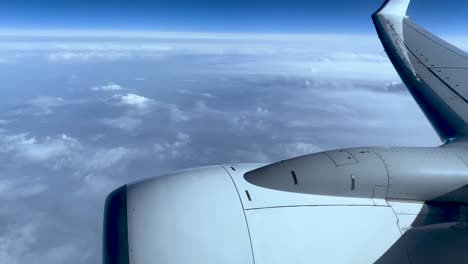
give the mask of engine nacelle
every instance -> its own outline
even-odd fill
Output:
[[[106,201],[104,232],[104,263],[230,263],[234,264],[243,263],[251,263],[253,260],[246,221],[238,194],[230,176],[222,166],[216,166],[183,171],[127,185],[118,189],[111,194]]]
[[[260,164],[242,164],[208,167],[182,171],[126,185],[111,193],[106,202],[104,226],[104,264],[125,263],[139,264],[148,263],[174,264],[191,263],[216,264],[243,263],[267,264],[302,263],[389,263],[407,263],[409,253],[414,260],[425,256],[424,263],[428,258],[427,247],[444,249],[446,258],[465,251],[457,249],[465,243],[448,244],[465,238],[458,236],[464,232],[456,232],[446,238],[440,246],[428,245],[411,239],[422,235],[430,237],[432,233],[425,225],[435,225],[439,231],[441,223],[464,221],[467,217],[467,208],[463,204],[467,198],[465,187],[468,177],[466,158],[460,148],[357,148],[317,153],[268,165]],[[402,236],[409,229],[418,230],[423,225],[423,232],[408,232]],[[425,202],[450,202],[441,206]],[[407,252],[405,245],[412,248]]]
[[[209,264],[230,263],[272,264],[277,263],[310,263],[311,259],[319,262],[336,263],[372,263],[379,259],[401,236],[396,217],[391,207],[381,205],[385,201],[368,197],[349,197],[318,194],[307,194],[264,188],[250,183],[244,179],[245,173],[261,167],[263,164],[238,164],[233,165],[209,167],[183,171],[142,181],[124,186],[111,193],[106,201],[103,257],[104,263],[160,263],[164,264],[199,263]],[[337,249],[340,253],[331,253]]]
[[[246,173],[245,178],[252,184],[272,189],[318,195],[380,199],[394,199],[403,200],[457,202],[468,203],[468,153],[462,148],[447,147],[432,148],[379,148],[375,147],[346,149],[323,152],[299,157],[269,165]]]

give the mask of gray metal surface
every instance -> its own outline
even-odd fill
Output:
[[[468,164],[462,157],[467,157],[468,153],[465,148],[454,147],[416,148],[383,148],[372,147],[368,148],[349,149],[332,151],[352,155],[357,162],[338,166],[331,158],[330,152],[326,152],[303,156],[265,166],[249,172],[244,175],[245,179],[252,184],[271,189],[317,195],[363,198],[380,198],[425,201],[468,202],[467,188],[464,187],[468,184]],[[294,170],[299,184],[294,184],[291,174]]]
[[[239,192],[243,206],[245,210],[272,208],[286,207],[311,206],[335,206],[342,205],[365,206],[371,206],[375,205],[375,201],[369,197],[364,198],[324,195],[320,195],[307,193],[293,192],[289,192],[270,188],[266,188],[250,183],[244,179],[244,174],[261,166],[258,164],[235,164],[223,166],[231,176]],[[235,168],[234,172],[231,167]]]
[[[252,184],[266,188],[284,191],[304,193],[318,195],[347,197],[364,198],[373,198],[376,185],[385,188],[388,186],[388,174],[385,166],[381,159],[370,148],[354,148],[356,149],[338,150],[308,155],[272,164],[249,172],[245,175],[245,179]],[[292,175],[293,171],[297,179],[296,185]],[[385,192],[379,192],[380,195]]]
[[[383,255],[401,236],[397,224],[398,220],[390,207],[362,206],[318,206],[314,207],[289,207],[261,210],[250,210],[246,212],[251,232],[256,264],[280,264],[291,263],[298,264],[321,263],[373,263]]]
[[[460,159],[458,155],[449,149],[441,148],[373,148],[373,151],[379,155],[384,163],[387,169],[389,177],[389,186],[387,196],[388,199],[398,199],[423,201],[440,200],[455,202],[468,202],[468,197],[455,197],[445,196],[446,194],[462,187],[468,183],[468,168],[466,163]]]
[[[247,225],[242,206],[236,189],[230,177],[221,166],[185,171],[132,184],[127,185],[128,242],[130,263],[175,263],[198,263],[209,264],[230,263],[234,264],[254,262]]]
[[[401,8],[388,8],[384,5],[381,9],[372,16],[373,20],[382,43],[388,55],[402,79],[436,130],[443,141],[459,138],[466,138],[468,134],[468,109],[467,105],[468,79],[468,55],[463,51],[432,34],[406,17],[406,10],[409,0],[395,0],[386,2]]]
[[[433,202],[423,202],[392,200],[388,201],[398,218],[398,224],[403,234],[387,251],[376,263],[401,263],[394,260],[403,247],[410,263],[465,263],[468,258],[468,252],[465,247],[468,243],[468,225],[466,224],[467,212],[467,207],[457,203]]]

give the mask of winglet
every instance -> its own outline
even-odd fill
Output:
[[[411,0],[386,0],[383,5],[379,8],[375,14],[380,14],[394,16],[402,17],[406,16],[406,12],[408,8],[410,1]]]

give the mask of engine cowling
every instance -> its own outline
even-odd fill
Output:
[[[238,194],[230,176],[222,166],[217,166],[183,171],[123,186],[110,194],[106,202],[105,219],[104,250],[103,263],[234,263],[251,263],[253,259],[246,221]]]
[[[372,197],[351,197],[293,192],[261,187],[247,181],[243,176],[248,172],[264,166],[264,164],[236,164],[231,165],[208,167],[183,171],[126,185],[109,195],[106,204],[104,227],[104,242],[103,259],[105,264],[124,263],[160,263],[164,264],[201,263],[207,264],[232,263],[272,264],[277,263],[308,263],[312,260],[330,263],[372,263],[379,259],[401,236],[396,217],[391,207]],[[404,263],[399,254],[392,254],[400,263]]]

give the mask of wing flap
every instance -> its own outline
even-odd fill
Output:
[[[431,33],[418,25],[406,16],[406,10],[410,0],[387,0],[384,4],[373,16],[373,20],[382,43],[389,57],[403,81],[441,138],[445,142],[455,139],[468,137],[468,54]]]

